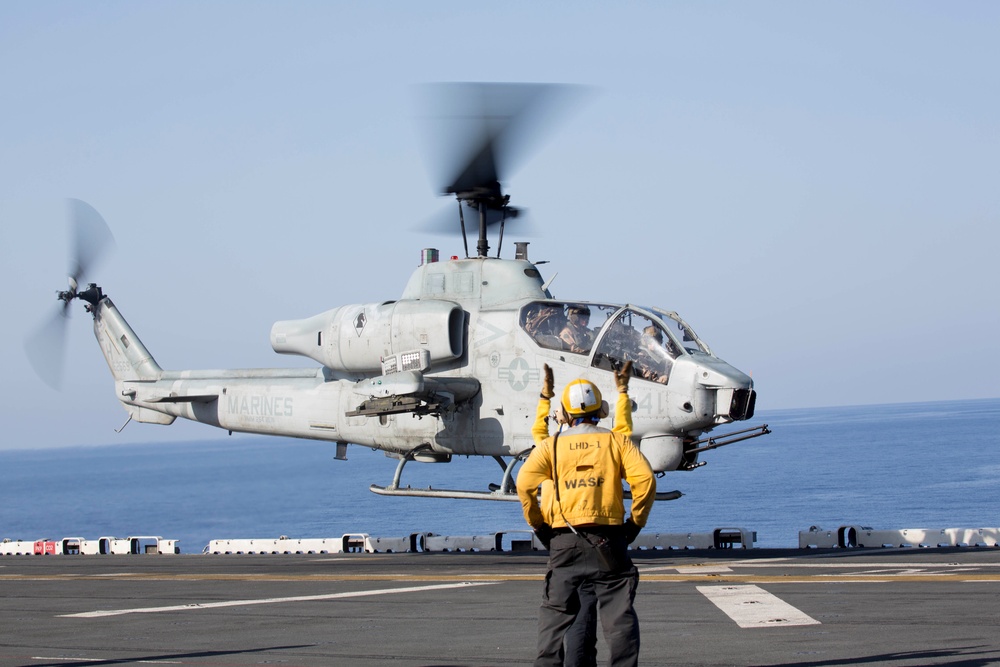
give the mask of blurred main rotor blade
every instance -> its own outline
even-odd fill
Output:
[[[421,104],[427,126],[428,152],[433,154],[431,169],[436,173],[440,193],[457,193],[490,186],[502,180],[528,146],[535,144],[542,130],[572,101],[578,98],[584,89],[579,86],[548,84],[502,83],[441,83],[421,86]]]
[[[54,389],[59,389],[62,381],[66,344],[66,336],[68,317],[68,303],[58,307],[49,318],[26,339],[24,346],[26,356],[37,374],[44,382]]]
[[[73,246],[69,276],[80,283],[87,274],[109,250],[115,246],[113,235],[101,215],[90,205],[78,199],[68,199]]]

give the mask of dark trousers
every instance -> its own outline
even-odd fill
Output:
[[[597,599],[593,584],[589,580],[583,582],[577,590],[579,601],[579,610],[574,621],[566,631],[564,637],[564,667],[597,667]]]
[[[614,667],[637,665],[640,644],[638,619],[632,606],[638,583],[638,574],[628,555],[626,543],[618,530],[558,534],[551,540],[548,568],[539,619],[538,653],[534,665],[538,667],[562,667],[565,659],[563,641],[566,631],[573,623],[580,609],[579,587],[586,582],[592,583],[598,603],[605,638],[611,654],[610,664]],[[607,548],[601,549],[595,545],[602,537],[608,540]]]

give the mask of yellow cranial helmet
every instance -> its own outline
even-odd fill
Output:
[[[596,385],[586,379],[577,379],[568,384],[565,388],[562,397],[562,407],[571,418],[576,418],[595,415],[599,415],[602,411],[603,403],[601,393]]]

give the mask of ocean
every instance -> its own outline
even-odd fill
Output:
[[[519,503],[439,499],[382,497],[369,492],[369,484],[389,485],[396,462],[365,447],[349,446],[347,461],[335,460],[333,444],[256,436],[225,437],[175,443],[0,451],[0,538],[31,540],[69,537],[156,536],[179,540],[182,553],[200,553],[211,539],[338,537],[345,533],[365,533],[380,537],[398,537],[420,532],[464,536],[525,529]],[[705,532],[725,526],[756,531],[756,547],[796,547],[799,532],[814,526],[832,530],[846,524],[883,528],[1000,527],[1000,398],[943,402],[761,411],[749,425],[767,423],[774,433],[701,454],[707,465],[693,471],[668,473],[658,480],[658,490],[681,490],[683,498],[655,505],[647,529],[659,532]],[[492,459],[455,457],[450,464],[407,464],[402,483],[417,487],[485,490],[489,482],[499,482],[501,469]]]

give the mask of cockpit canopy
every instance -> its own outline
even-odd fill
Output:
[[[675,359],[684,354],[712,353],[677,314],[672,312],[611,304],[554,301],[546,300],[529,302],[521,310],[520,325],[539,347],[590,356],[592,366],[608,370],[619,370],[626,361],[633,361],[633,376],[666,385]]]
[[[677,313],[672,311],[665,311],[655,308],[649,308],[648,310],[659,317],[664,324],[671,330],[675,338],[681,341],[683,348],[690,354],[702,353],[714,356],[711,350],[695,333],[685,321],[681,319]]]

